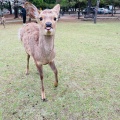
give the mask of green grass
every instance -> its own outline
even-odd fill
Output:
[[[48,101],[42,103],[40,94],[41,85],[37,71],[34,63],[32,59],[30,61],[30,73],[27,77],[25,74],[26,66],[26,54],[23,47],[21,43],[18,39],[17,30],[23,25],[17,24],[13,24],[9,25],[7,24],[5,30],[1,24],[0,29],[0,120],[120,120],[120,23],[116,22],[100,22],[96,24],[96,25],[90,22],[80,22],[59,22],[57,28],[55,44],[56,52],[56,57],[55,61],[59,72],[59,85],[57,89],[53,88],[54,79],[54,75],[49,66],[44,66],[44,80],[45,90]]]

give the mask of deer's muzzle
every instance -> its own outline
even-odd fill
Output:
[[[45,29],[48,30],[50,30],[52,27],[52,23],[50,22],[46,22],[46,24],[44,25],[46,25]]]

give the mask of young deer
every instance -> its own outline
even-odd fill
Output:
[[[34,11],[34,13],[37,19],[38,23],[29,23],[22,27],[20,31],[20,38],[24,45],[25,51],[26,49],[27,57],[27,70],[26,74],[29,74],[29,60],[31,55],[33,58],[40,75],[41,82],[42,88],[41,92],[42,100],[44,101],[46,100],[44,88],[43,81],[43,65],[49,64],[51,68],[54,72],[55,76],[55,80],[54,85],[56,88],[58,85],[58,74],[54,61],[55,56],[54,43],[55,34],[56,24],[58,17],[58,16],[60,9],[60,5],[58,4],[52,9],[47,9],[41,12],[40,14],[36,11]]]
[[[1,25],[2,23],[5,29],[5,24],[6,20],[4,16],[2,16],[1,19]]]

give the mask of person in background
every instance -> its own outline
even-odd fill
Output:
[[[23,24],[27,23],[26,22],[26,9],[25,9],[23,4],[21,11],[22,16],[23,20]]]

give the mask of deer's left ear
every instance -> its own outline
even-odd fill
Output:
[[[38,18],[40,13],[36,6],[33,5],[33,4],[29,2],[25,2],[24,5],[28,15],[32,18]]]
[[[58,4],[55,6],[54,7],[52,10],[55,12],[56,12],[57,15],[59,15],[60,9],[60,5]]]

